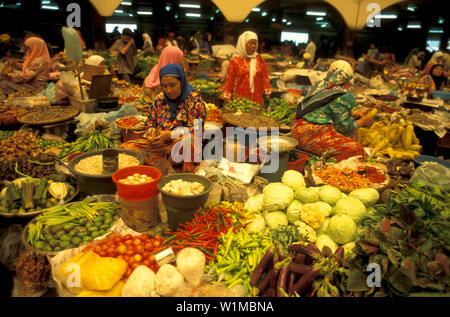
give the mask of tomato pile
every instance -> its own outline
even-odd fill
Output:
[[[99,255],[103,257],[112,257],[124,260],[128,264],[128,268],[125,277],[128,278],[137,266],[144,265],[148,267],[156,273],[159,267],[155,259],[155,254],[164,249],[161,244],[164,240],[159,234],[152,237],[146,234],[143,234],[135,236],[128,234],[123,236],[116,234],[107,238],[100,240],[84,249],[85,252],[92,250]]]

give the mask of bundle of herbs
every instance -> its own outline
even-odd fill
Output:
[[[445,191],[438,187],[426,186],[420,183],[410,183],[405,189],[391,194],[388,203],[376,205],[361,224],[365,227],[364,237],[357,242],[354,250],[357,256],[349,266],[348,276],[346,286],[351,295],[368,296],[436,296],[450,293],[450,279],[448,257],[450,250],[450,224],[449,220],[450,212],[449,203],[450,193]],[[366,269],[371,262],[379,265],[381,270],[381,287],[368,288],[365,275]]]

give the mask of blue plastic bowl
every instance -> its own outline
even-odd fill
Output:
[[[444,91],[436,90],[432,92],[433,99],[434,98],[440,98],[444,101],[446,101],[450,100],[450,92]]]

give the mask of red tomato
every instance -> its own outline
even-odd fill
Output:
[[[163,238],[158,234],[157,233],[154,237],[153,235],[153,239],[160,240]]]
[[[141,263],[135,262],[136,263],[132,263],[131,266],[131,267],[134,272],[134,268],[135,270],[139,265],[140,267]]]
[[[138,263],[142,261],[143,259],[141,255],[139,254],[135,254],[133,260],[134,258],[134,262]]]
[[[108,256],[111,257],[116,257],[118,253],[116,249],[112,247],[108,249],[107,252]]]
[[[123,255],[124,260],[128,263],[130,263],[130,262],[132,258],[132,256],[128,255]]]
[[[101,247],[97,245],[97,246],[94,247],[94,252],[97,253],[101,252],[102,250],[102,248]]]
[[[124,236],[123,239],[125,240],[129,240],[133,238],[131,234],[128,234]]]
[[[117,252],[120,254],[122,254],[122,255],[127,253],[127,249],[125,245],[124,244],[120,244],[117,248]]]
[[[150,238],[147,234],[143,234],[138,237],[143,241],[147,241],[151,239]]]
[[[124,243],[126,246],[132,245],[133,244],[133,240],[129,239],[131,240],[125,240]]]
[[[103,250],[102,250],[99,252],[97,253],[102,257],[106,257],[107,256],[107,252]]]
[[[145,250],[148,251],[152,251],[153,249],[153,243],[150,241],[152,240],[145,242],[144,247]]]
[[[155,247],[159,247],[161,243],[160,242],[159,240],[155,240],[154,239],[153,244]]]
[[[148,257],[148,259],[147,259],[149,263],[153,264],[156,263],[155,256],[154,254],[150,254]]]
[[[88,252],[94,249],[92,246],[87,246],[89,247],[84,248],[83,252]]]
[[[134,238],[133,241],[134,246],[135,245],[139,245],[143,243],[139,238]]]
[[[141,255],[143,260],[147,260],[150,254],[151,253],[146,252],[142,252]]]
[[[135,248],[136,253],[143,253],[145,250],[144,244],[139,244],[141,245],[137,245]]]
[[[119,244],[122,240],[121,236],[116,234],[112,237],[112,241],[117,244],[118,242]]]
[[[132,271],[131,267],[130,266],[127,270],[125,275],[127,278],[131,275]]]
[[[115,258],[125,261],[124,256],[123,255],[119,255]]]

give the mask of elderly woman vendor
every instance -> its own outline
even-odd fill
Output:
[[[179,64],[172,63],[165,66],[159,71],[160,85],[162,91],[148,107],[148,117],[145,127],[147,131],[146,135],[153,145],[160,145],[172,140],[172,131],[178,128],[188,128],[192,136],[195,126],[195,119],[206,120],[206,110],[205,103],[199,93],[195,91],[192,86],[188,84],[184,70]],[[156,128],[161,132],[154,138],[150,132],[151,128]],[[190,161],[185,157],[184,170],[188,170],[193,165],[185,163]],[[192,137],[183,139],[190,142]],[[172,145],[176,145],[175,141]]]
[[[356,100],[354,95],[351,90],[351,81],[353,73],[352,68],[346,61],[336,61],[330,65],[327,75],[324,79],[313,86],[298,107],[296,117],[292,123],[292,136],[299,141],[298,148],[316,155],[320,156],[326,151],[338,161],[355,156],[359,156],[363,160],[366,156],[362,145],[357,142],[357,128],[363,126],[369,126],[374,118],[366,113],[368,110],[353,114],[352,109],[356,104]],[[355,120],[352,116],[360,116],[360,120]]]

